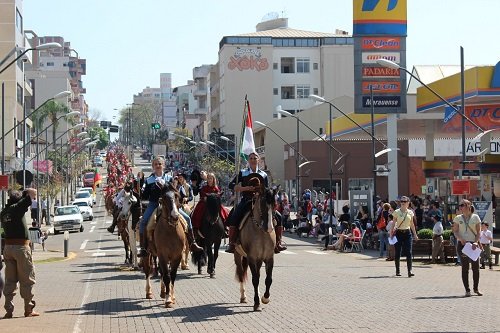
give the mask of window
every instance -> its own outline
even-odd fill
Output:
[[[17,102],[22,105],[23,103],[23,89],[18,83],[17,85]]]
[[[16,7],[16,19],[15,24],[16,22],[16,27],[19,31],[19,32],[23,33],[23,18],[20,13],[18,9]]]
[[[278,63],[273,63],[273,70],[277,70],[278,68]]]
[[[313,63],[313,70],[318,70],[318,63]]]
[[[318,88],[313,88],[313,93],[314,95],[318,95],[319,93],[319,92]]]
[[[297,85],[297,97],[300,98],[308,98],[308,97],[310,94],[310,86],[308,85]]]
[[[54,66],[54,62],[47,62],[47,66]]]
[[[297,73],[309,73],[310,71],[310,59],[308,58],[297,58]]]
[[[295,92],[295,87],[291,86],[282,86],[281,89],[281,98],[284,99],[295,99],[294,90]]]
[[[278,95],[278,88],[273,88],[273,95]]]
[[[281,58],[281,73],[295,73],[294,62],[295,64],[295,60],[294,58],[290,58],[286,57],[288,58]]]

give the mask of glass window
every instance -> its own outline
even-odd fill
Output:
[[[271,37],[261,37],[261,44],[271,44],[272,40]]]
[[[250,38],[248,37],[242,37],[238,38],[238,43],[241,44],[249,44],[250,42]]]
[[[47,66],[54,66],[54,62],[47,62]]]
[[[313,70],[318,70],[318,63],[313,63]]]
[[[295,73],[295,65],[294,67],[295,62],[295,58],[283,57],[285,58],[281,58],[281,73]]]
[[[297,98],[308,98],[310,94],[310,86],[308,85],[297,85]]]
[[[308,42],[308,46],[311,47],[317,47],[318,45],[318,40],[316,39],[308,39],[307,42]]]
[[[308,58],[297,58],[297,73],[309,73],[310,71],[310,59]]]
[[[296,87],[290,86],[282,86],[281,89],[281,98],[284,99],[295,99],[295,94],[294,96],[295,88]]]
[[[337,37],[336,40],[336,44],[339,45],[346,45],[347,43],[347,38],[343,37]]]
[[[273,39],[273,46],[278,47],[282,47],[283,45],[283,40],[279,39]]]
[[[273,95],[278,95],[278,88],[273,88]]]
[[[313,93],[314,95],[318,95],[319,93],[319,92],[318,88],[313,88]]]
[[[18,83],[17,85],[17,102],[22,105],[23,103],[23,89]]]
[[[260,38],[258,37],[253,37],[249,39],[250,44],[260,44]]]
[[[273,63],[273,70],[277,70],[278,68],[278,63]]]
[[[19,31],[19,32],[23,33],[23,18],[20,13],[18,9],[16,7],[16,27]]]

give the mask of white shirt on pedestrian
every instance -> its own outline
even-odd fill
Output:
[[[481,244],[490,244],[490,238],[492,238],[492,233],[491,231],[487,229],[488,230],[482,231],[480,233],[480,240]]]
[[[439,221],[435,223],[433,229],[433,235],[442,235],[443,233],[443,226],[441,221]]]

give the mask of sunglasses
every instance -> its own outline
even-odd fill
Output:
[[[401,201],[401,203],[408,203],[410,201],[403,200],[405,201]]]
[[[251,160],[257,160],[259,158],[254,157],[252,158],[249,159]]]
[[[461,207],[465,207],[468,206],[464,203],[462,203],[458,206]]]

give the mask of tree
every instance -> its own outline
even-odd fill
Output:
[[[35,119],[31,119],[35,121],[36,125],[41,127],[45,122],[47,118],[52,125],[52,142],[56,142],[56,133],[59,123],[59,117],[70,112],[70,110],[67,106],[56,101],[53,100],[48,102],[39,110],[38,110],[36,115],[34,115]],[[69,124],[74,124],[74,121],[68,120]]]
[[[89,132],[89,137],[94,141],[94,137],[98,136],[99,138],[97,143],[95,147],[98,149],[103,149],[109,145],[109,139],[108,134],[105,129],[104,129],[100,127],[92,127],[87,130],[88,134]]]

